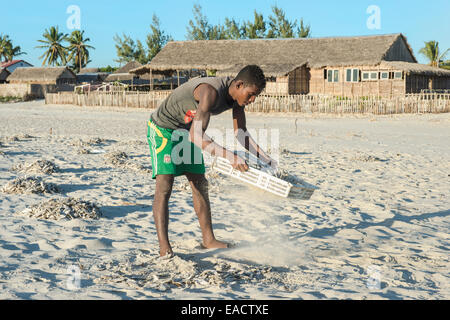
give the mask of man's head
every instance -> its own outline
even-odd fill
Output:
[[[260,67],[253,65],[248,65],[240,71],[234,80],[234,85],[230,94],[235,101],[241,106],[244,106],[250,103],[254,102],[255,98],[263,91],[266,85],[266,82],[264,74]]]

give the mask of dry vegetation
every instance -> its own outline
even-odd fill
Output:
[[[54,220],[66,219],[70,220],[75,219],[98,219],[101,215],[100,210],[96,204],[89,202],[73,198],[63,198],[59,199],[51,199],[40,203],[24,210],[20,214],[39,219]]]

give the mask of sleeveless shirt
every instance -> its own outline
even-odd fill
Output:
[[[211,115],[216,115],[221,113],[234,107],[238,103],[228,101],[228,89],[234,78],[230,77],[204,77],[190,80],[174,90],[151,115],[151,121],[160,127],[175,130],[180,128],[189,130],[197,110],[198,104],[194,97],[194,90],[201,84],[206,83],[215,88],[218,94],[216,103],[211,110]]]

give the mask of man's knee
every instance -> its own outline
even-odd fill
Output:
[[[174,180],[174,177],[171,175],[158,175],[156,178],[156,195],[165,197],[166,198],[170,197]]]
[[[209,184],[207,179],[206,179],[204,175],[196,175],[198,176],[194,176],[188,177],[190,184],[192,188],[193,192],[199,192],[201,193],[208,192],[208,188]]]

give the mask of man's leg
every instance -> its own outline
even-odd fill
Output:
[[[186,173],[186,176],[189,181],[192,190],[193,198],[194,209],[198,217],[203,239],[203,246],[206,248],[226,248],[229,246],[225,243],[217,240],[216,239],[213,232],[211,215],[211,211],[208,192],[208,182],[204,174],[200,174]]]
[[[173,252],[169,242],[168,235],[169,214],[168,207],[168,203],[171,195],[174,179],[174,175],[156,175],[156,189],[153,204],[153,212],[156,229],[159,242],[160,250],[160,256],[163,256],[174,253]]]

